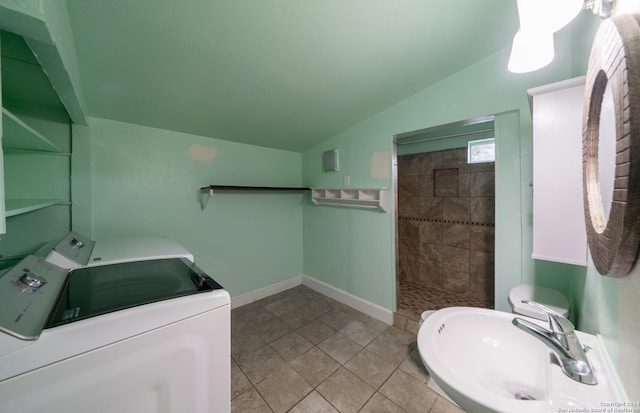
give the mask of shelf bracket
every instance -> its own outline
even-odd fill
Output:
[[[203,202],[201,206],[201,211],[203,211],[205,210],[210,199],[214,196],[213,192],[213,188],[209,188],[208,191],[207,195]]]

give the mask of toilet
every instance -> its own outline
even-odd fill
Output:
[[[548,316],[543,311],[530,305],[522,303],[522,300],[534,301],[545,306],[569,319],[570,309],[570,305],[566,296],[554,289],[526,284],[515,286],[509,293],[508,300],[513,313],[522,315],[546,321]],[[429,316],[435,312],[434,310],[428,310],[421,313],[419,325],[422,325]]]
[[[428,310],[421,313],[419,324],[421,326],[429,316],[435,312],[435,310]]]
[[[541,310],[530,305],[522,303],[522,300],[534,301],[545,306],[567,318],[569,317],[570,307],[569,302],[566,296],[556,290],[543,287],[526,284],[515,286],[509,293],[508,300],[513,313],[522,315],[546,321],[548,316]]]

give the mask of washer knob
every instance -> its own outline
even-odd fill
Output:
[[[73,238],[71,241],[72,247],[78,249],[79,249],[85,246],[84,242],[81,241],[76,238]]]
[[[47,282],[45,278],[37,274],[31,272],[27,272],[21,276],[19,280],[25,285],[33,289],[37,289],[43,286]]]

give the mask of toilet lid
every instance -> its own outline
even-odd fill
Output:
[[[510,292],[509,297],[509,301],[514,313],[520,314],[531,317],[543,320],[547,319],[546,313],[530,305],[522,303],[522,300],[528,300],[537,302],[566,317],[569,315],[569,303],[567,298],[559,291],[548,288],[524,284],[514,287]]]

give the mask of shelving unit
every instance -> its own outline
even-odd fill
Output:
[[[3,149],[9,152],[33,152],[57,154],[62,153],[61,149],[56,146],[45,137],[24,122],[15,115],[5,108],[2,108],[2,115],[3,139],[2,143]],[[5,217],[10,217],[42,209],[63,202],[61,199],[5,199]]]
[[[2,145],[0,152],[0,193],[4,200],[0,205],[0,254],[4,257],[15,257],[34,252],[43,244],[62,237],[71,229],[72,212],[71,197],[71,123],[68,112],[63,105],[44,68],[27,43],[30,39],[17,34],[0,30],[0,47],[2,78],[0,105],[1,109]],[[1,260],[0,269],[10,264],[5,260]]]
[[[63,201],[59,199],[6,199],[5,202],[5,217],[10,217],[34,211],[48,207],[54,205],[62,203]]]
[[[62,152],[59,148],[38,132],[25,123],[5,108],[2,108],[3,126],[3,140],[2,147],[6,148],[50,152]]]
[[[360,188],[345,187],[341,188],[311,188],[312,192],[312,202],[317,205],[325,205],[372,209],[379,209],[386,213],[388,209],[387,202],[387,196],[388,188],[384,187],[372,188]]]

